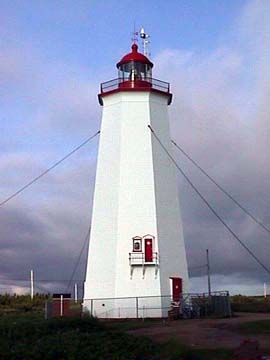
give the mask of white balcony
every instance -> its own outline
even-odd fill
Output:
[[[129,254],[129,258],[130,272],[131,278],[133,273],[134,267],[142,267],[143,278],[144,276],[146,267],[153,266],[155,267],[155,275],[156,277],[159,265],[159,256],[157,252],[153,252],[151,257],[147,259],[144,252],[132,252],[130,253]]]

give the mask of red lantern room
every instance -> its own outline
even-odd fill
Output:
[[[132,46],[132,52],[124,56],[121,60],[117,65],[119,72],[119,79],[122,80],[119,85],[122,87],[151,87],[152,71],[153,63],[150,62],[147,57],[142,54],[138,52],[138,46],[134,43]]]
[[[144,55],[138,51],[138,45],[134,42],[131,48],[133,50],[124,56],[117,64],[118,72],[118,78],[105,82],[101,84],[101,91],[99,95],[99,101],[102,106],[103,104],[103,97],[107,95],[115,92],[124,91],[151,91],[158,92],[167,96],[169,105],[171,103],[172,95],[170,92],[170,87],[169,83],[152,78],[152,73],[153,63]]]

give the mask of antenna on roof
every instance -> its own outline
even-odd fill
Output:
[[[136,44],[138,43],[138,31],[136,31],[136,25],[134,21],[134,29],[132,35],[132,42]]]
[[[150,35],[148,34],[146,34],[144,28],[142,27],[140,31],[140,38],[142,39],[143,53],[146,57],[150,57],[151,55],[149,49],[150,39],[149,41]]]

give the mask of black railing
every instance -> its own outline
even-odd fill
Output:
[[[151,78],[146,78],[139,80],[131,80],[124,78],[117,78],[112,80],[105,82],[101,84],[101,93],[105,93],[110,92],[116,90],[120,88],[131,89],[152,89],[167,93],[171,92],[170,91],[170,84],[166,82],[157,79]],[[132,86],[124,86],[125,84],[124,83],[128,84],[132,84]],[[145,84],[145,86],[142,85]]]

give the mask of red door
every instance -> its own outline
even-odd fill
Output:
[[[179,301],[180,297],[180,296],[182,293],[182,278],[172,277],[172,289],[173,301]]]
[[[152,243],[152,239],[145,239],[145,262],[152,262],[153,260],[153,254]]]

